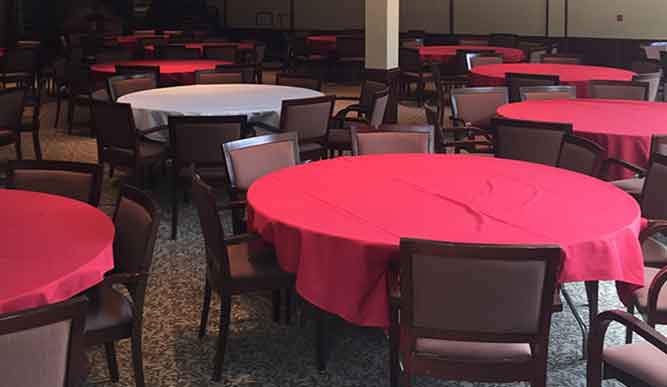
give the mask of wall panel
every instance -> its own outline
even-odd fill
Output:
[[[400,9],[400,25],[401,31],[414,30],[424,30],[433,33],[450,33],[450,2],[455,0],[401,0]]]
[[[455,0],[455,10],[454,14],[455,26],[455,33],[466,34],[512,33],[529,36],[544,36],[545,32],[546,8],[546,0]]]
[[[331,30],[356,29],[363,29],[365,25],[365,0],[295,0],[295,29]]]

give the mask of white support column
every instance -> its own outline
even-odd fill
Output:
[[[388,70],[398,68],[399,46],[399,8],[400,0],[366,0],[365,6],[366,62],[366,68],[376,70]]]

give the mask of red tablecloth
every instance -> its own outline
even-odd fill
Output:
[[[25,191],[0,189],[0,227],[2,235],[0,250],[0,314],[27,309],[63,301],[101,282],[105,273],[113,268],[113,249],[114,227],[110,218],[97,209],[81,202],[62,197]]]
[[[354,158],[347,157],[307,164],[268,175],[254,183],[248,193],[250,226],[275,246],[281,267],[297,274],[297,290],[307,301],[358,325],[387,327],[386,276],[389,260],[398,260],[399,237],[408,237],[471,243],[559,244],[563,249],[565,259],[560,281],[615,280],[639,286],[643,284],[643,260],[638,238],[641,220],[639,206],[633,198],[608,183],[568,171],[536,164],[482,157],[445,155],[387,155]]]
[[[425,46],[419,48],[420,54],[423,60],[427,60],[441,62],[447,62],[453,59],[456,55],[457,50],[491,50],[502,56],[505,63],[515,63],[520,62],[525,59],[525,53],[521,49],[501,47],[485,46],[454,45],[452,46]]]
[[[119,45],[133,45],[137,43],[141,39],[165,38],[167,38],[167,35],[161,35],[154,34],[150,35],[134,35],[116,36],[116,40]]]
[[[499,86],[505,84],[505,73],[520,73],[546,75],[558,75],[562,84],[577,86],[577,97],[586,97],[588,94],[588,83],[592,80],[617,80],[630,81],[636,73],[630,71],[606,67],[559,64],[545,64],[522,63],[518,64],[501,64],[477,66],[471,70],[471,81],[474,86]]]
[[[638,101],[578,99],[576,100],[562,100],[530,101],[505,105],[500,107],[497,112],[501,116],[514,119],[572,123],[576,134],[588,138],[606,148],[608,157],[619,158],[641,166],[648,167],[650,152],[650,142],[652,134],[667,134],[667,104],[663,103]],[[608,177],[615,179],[628,177],[632,174],[626,170],[618,169],[612,169]]]
[[[307,43],[311,50],[319,53],[326,54],[332,53],[336,51],[337,35],[318,35],[316,36],[310,36],[306,38]]]
[[[226,65],[232,62],[216,60],[134,60],[109,63],[95,64],[91,65],[91,72],[109,75],[115,73],[115,65],[142,66],[159,66],[161,79],[162,83],[190,84],[194,84],[194,72],[200,70],[207,70],[214,69],[219,65]]]

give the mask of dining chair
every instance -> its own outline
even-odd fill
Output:
[[[542,75],[534,74],[512,73],[506,73],[505,77],[506,83],[509,89],[509,96],[510,102],[521,102],[520,88],[528,86],[556,86],[560,84],[559,75]]]
[[[204,56],[206,59],[219,60],[227,61],[233,63],[238,63],[238,58],[239,60],[237,45],[232,43],[228,45],[222,45],[218,44],[214,45],[204,45]]]
[[[554,297],[562,259],[562,250],[557,246],[479,245],[407,239],[400,240],[400,290],[389,289],[390,305],[390,385],[397,386],[399,378],[402,386],[411,386],[414,376],[422,375],[450,380],[478,382],[527,382],[534,386],[546,387],[549,334]]]
[[[565,169],[598,178],[601,174],[604,161],[606,157],[606,153],[605,149],[596,143],[587,139],[574,135],[569,134],[565,136],[557,164],[557,167]]]
[[[241,139],[247,135],[247,116],[169,116],[170,148],[172,163],[172,177],[171,181],[172,201],[172,231],[171,236],[173,240],[177,239],[178,233],[179,205],[179,187],[189,187],[192,179],[191,170],[195,168],[203,179],[209,184],[218,188],[226,186],[229,182],[227,176],[225,159],[221,152],[221,146],[225,143]]]
[[[80,387],[85,376],[83,345],[83,335],[84,321],[88,300],[81,296],[63,302],[7,314],[0,315],[0,371],[3,385],[15,387]]]
[[[322,92],[323,83],[321,79],[314,78],[306,74],[288,73],[283,72],[276,74],[276,85],[285,86],[304,88],[313,90]]]
[[[27,88],[25,97],[23,113],[21,118],[20,133],[27,133],[31,134],[33,146],[33,151],[36,159],[41,160],[43,156],[42,152],[40,136],[42,105],[42,97],[44,92],[43,87],[43,82],[37,82],[36,86],[31,88]]]
[[[634,75],[632,79],[633,82],[648,83],[649,85],[648,96],[647,100],[651,102],[655,102],[659,91],[662,79],[662,70],[652,73],[645,73]]]
[[[640,200],[645,180],[647,169],[636,165],[624,160],[613,158],[606,159],[605,167],[608,168],[613,165],[631,172],[634,176],[629,178],[611,181],[612,184],[639,200]],[[658,154],[667,156],[667,135],[659,135],[652,135],[651,140],[649,155]]]
[[[158,81],[153,72],[149,73],[126,75],[116,75],[112,76],[107,79],[107,88],[111,101],[116,101],[121,97],[128,94],[141,91],[155,89],[158,85]]]
[[[363,130],[351,129],[352,144],[352,154],[356,156],[365,155],[402,153],[413,153],[430,154],[435,153],[435,138],[434,127],[429,125],[384,125],[380,130],[366,131]]]
[[[131,186],[122,185],[120,191],[113,217],[115,232],[113,244],[114,256],[114,269],[106,275],[102,283],[87,292],[91,301],[85,318],[84,341],[86,347],[104,345],[111,381],[118,383],[119,375],[114,342],[130,338],[132,363],[136,387],[145,386],[144,376],[142,346],[143,314],[146,292],[160,220],[160,212],[156,203],[145,193]],[[122,287],[124,292],[115,289],[113,285]]]
[[[399,48],[399,60],[401,89],[404,96],[410,95],[411,84],[416,84],[416,89],[415,93],[418,105],[421,107],[425,99],[425,92],[427,83],[432,82],[433,78],[429,68],[422,60],[419,50],[407,48]]]
[[[26,91],[25,89],[4,89],[0,91],[0,146],[15,145],[16,156],[19,161],[23,158],[21,144],[21,135],[20,135],[22,115],[24,110]]]
[[[638,60],[631,63],[630,70],[638,74],[644,74],[651,73],[662,72],[662,67],[658,61],[652,60]]]
[[[38,50],[35,48],[14,48],[6,51],[0,59],[0,78],[3,88],[7,88],[9,83],[18,88],[29,87],[33,87],[35,82],[38,65]]]
[[[352,31],[348,34],[339,35],[336,40],[336,50],[335,54],[336,65],[340,66],[344,69],[349,69],[353,71],[353,75],[361,75],[365,64],[365,37],[361,34]]]
[[[503,64],[503,59],[502,55],[491,53],[487,54],[481,53],[470,53],[467,59],[469,63],[469,68],[471,69],[477,66],[495,64]]]
[[[490,46],[496,46],[501,47],[514,48],[518,47],[520,38],[517,34],[499,33],[493,33],[495,34],[490,34],[488,39]]]
[[[546,53],[542,55],[541,54],[540,63],[551,64],[562,64],[579,65],[583,64],[583,58],[579,55],[575,54],[563,53]]]
[[[615,99],[630,100],[647,101],[649,98],[649,94],[650,84],[646,82],[626,81],[608,81],[594,80],[589,82],[589,94],[590,98],[603,99]]]
[[[246,201],[234,201],[222,206],[217,205],[216,196],[212,189],[195,172],[191,190],[203,233],[206,252],[206,279],[199,337],[205,337],[212,293],[214,290],[221,298],[221,309],[218,339],[214,364],[213,380],[220,382],[231,320],[232,295],[264,291],[273,292],[275,301],[275,293],[285,292],[285,320],[289,323],[290,296],[295,280],[294,275],[285,272],[279,267],[273,248],[268,245],[260,243],[261,238],[255,234],[225,235],[219,214],[220,210],[244,210]],[[252,156],[276,152],[273,156],[280,157],[281,150],[267,148],[265,144],[262,150],[245,148],[251,153],[260,152]],[[280,303],[274,303],[274,319],[277,323],[280,319]]]
[[[576,99],[577,95],[576,96],[577,91],[575,86],[568,86],[560,85],[558,86],[532,86],[520,87],[519,91],[521,97],[521,101],[540,100],[552,100],[556,99],[560,100],[567,99]]]
[[[356,114],[356,116],[362,118],[367,116],[371,109],[373,95],[388,88],[385,83],[368,80],[366,80],[362,83],[360,95],[359,97],[346,97],[336,96],[336,101],[356,101],[358,102],[347,106],[336,113],[334,120],[343,120],[350,114]]]
[[[450,102],[452,113],[451,119],[455,126],[469,126],[487,130],[491,130],[491,119],[496,116],[497,109],[501,106],[509,103],[509,96],[507,87],[471,87],[469,88],[460,88],[451,90]]]
[[[156,48],[156,56],[161,59],[170,60],[190,60],[199,59],[201,56],[201,51],[197,48],[189,48],[184,45],[168,44]]]
[[[600,314],[594,321],[591,327],[590,344],[590,350],[587,363],[586,387],[601,387],[603,380],[615,380],[627,386],[640,387],[663,386],[667,378],[667,369],[663,366],[667,360],[667,338],[649,325],[630,314],[622,311],[612,310]],[[645,340],[639,343],[611,346],[605,347],[604,343],[610,323],[620,324],[629,331],[639,335]]]
[[[372,95],[371,102],[371,109],[365,117],[359,118],[347,117],[342,121],[337,120],[331,124],[335,126],[329,129],[327,143],[331,155],[337,152],[341,155],[346,151],[352,151],[351,134],[350,129],[355,128],[368,128],[375,129],[380,128],[384,121],[385,116],[389,99],[389,88],[377,92]]]
[[[514,120],[499,118],[492,118],[492,124],[494,135],[494,148],[496,157],[530,162],[553,166],[557,165],[566,135],[572,134],[572,125],[566,123]]]
[[[100,52],[95,54],[95,63],[111,63],[123,61],[128,61],[133,59],[133,52],[131,48],[121,47],[114,48],[107,48]]]
[[[84,64],[69,62],[66,66],[66,93],[68,98],[67,111],[67,133],[71,134],[75,123],[74,120],[77,106],[82,106],[90,112],[94,102],[100,100],[105,100],[106,96],[106,92],[102,93],[95,89],[95,84],[89,66]],[[91,126],[91,136],[94,136],[94,130]],[[90,125],[91,121],[87,121],[83,125]]]
[[[15,161],[9,160],[7,170],[7,188],[25,190],[45,193],[62,196],[85,202],[95,207],[99,204],[102,186],[103,173],[102,166],[95,164],[65,161],[27,160]]]
[[[195,72],[195,84],[241,84],[254,83],[254,67],[239,65],[237,66],[219,66],[215,69],[211,70],[200,70]]]
[[[433,126],[434,130],[434,137],[435,145],[434,149],[436,153],[447,153],[451,150],[455,153],[459,153],[462,149],[469,153],[487,153],[493,149],[492,132],[476,127],[456,124],[448,127],[443,124],[441,111],[443,108],[442,103],[436,100],[436,103],[428,102],[424,104],[427,123]]]
[[[145,171],[162,162],[168,157],[167,147],[163,144],[146,140],[142,138],[147,134],[165,129],[158,127],[146,130],[138,130],[135,125],[131,104],[126,104],[111,102],[96,101],[92,106],[92,114],[93,126],[97,136],[97,148],[98,160],[100,164],[108,163],[111,177],[115,167],[123,167],[133,171],[136,184],[142,188],[145,184]]]

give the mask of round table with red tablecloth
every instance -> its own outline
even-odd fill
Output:
[[[105,273],[113,268],[113,250],[114,228],[111,219],[99,210],[85,203],[64,197],[26,191],[0,189],[0,227],[2,231],[2,242],[0,248],[0,315],[64,301],[94,286],[102,281]]]
[[[160,70],[161,83],[166,84],[194,84],[194,72],[201,70],[212,70],[221,65],[228,65],[233,63],[228,61],[214,60],[205,60],[201,59],[195,60],[163,60],[155,59],[153,60],[138,60],[124,61],[96,64],[91,65],[91,71],[95,73],[106,75],[110,75],[116,72],[116,65],[131,66],[159,66]]]
[[[591,80],[607,80],[630,81],[636,73],[625,70],[607,67],[561,64],[521,63],[515,64],[496,64],[477,66],[471,70],[471,83],[475,86],[500,86],[505,85],[505,77],[506,73],[517,73],[541,75],[559,75],[561,84],[576,86],[578,97],[584,97],[588,96],[588,85]]]
[[[507,118],[524,120],[571,123],[576,134],[594,141],[606,149],[608,158],[622,159],[643,167],[648,167],[651,143],[651,135],[656,134],[667,135],[667,103],[619,100],[575,99],[573,100],[554,100],[532,101],[503,105],[497,111],[498,115]],[[611,169],[607,177],[614,179],[628,178],[631,172],[618,169]]]
[[[231,46],[236,47],[237,50],[242,51],[251,51],[255,49],[255,44],[247,42],[242,43],[224,42],[212,42],[204,43],[198,42],[200,43],[174,43],[174,45],[181,45],[187,48],[192,49],[198,49],[203,57],[204,51],[204,47],[208,46],[211,47]],[[148,53],[153,54],[155,51],[155,46],[151,45],[148,45],[144,48]]]
[[[633,198],[606,182],[562,169],[518,161],[466,155],[411,155],[406,154],[339,158],[311,163],[275,172],[256,181],[247,192],[249,227],[274,245],[281,268],[296,274],[296,288],[300,295],[317,307],[363,326],[388,327],[387,278],[390,262],[399,260],[399,242],[401,237],[468,243],[511,244],[559,244],[563,250],[564,265],[560,274],[560,282],[614,280],[634,286],[643,286],[643,259],[638,237],[641,224],[640,208]]]
[[[488,46],[451,45],[449,46],[424,46],[419,48],[420,55],[422,60],[426,60],[438,62],[446,62],[450,61],[455,57],[458,50],[473,51],[492,51],[502,56],[505,63],[515,63],[523,61],[525,58],[525,54],[523,50],[515,48]]]

